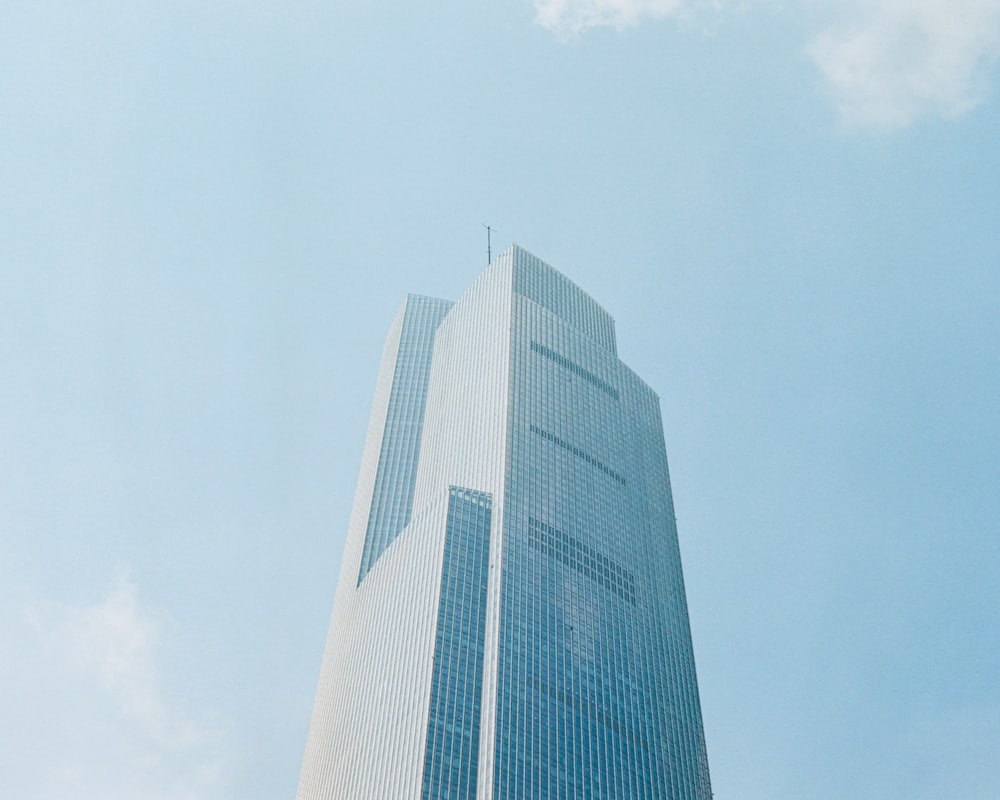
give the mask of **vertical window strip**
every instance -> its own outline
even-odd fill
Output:
[[[430,367],[436,329],[452,304],[449,300],[412,296],[407,301],[393,376],[361,564],[357,581],[359,585],[378,559],[410,521]]]
[[[485,624],[492,495],[452,486],[450,493],[440,598],[422,788],[422,800],[442,798],[474,798],[477,782]]]

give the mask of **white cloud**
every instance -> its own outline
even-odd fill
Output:
[[[136,585],[126,572],[118,576],[108,597],[101,603],[88,607],[49,606],[32,612],[37,628],[49,647],[65,661],[88,674],[101,686],[124,719],[132,721],[156,744],[167,747],[183,747],[197,742],[199,731],[180,717],[169,712],[161,695],[154,654],[159,632],[155,619],[138,607]]]
[[[849,127],[893,129],[904,127],[925,115],[958,116],[985,101],[989,88],[989,71],[1000,56],[1000,0],[821,0],[817,8],[822,12],[840,10],[843,21],[816,36],[806,50],[824,76],[843,120]],[[536,22],[563,40],[574,40],[591,28],[608,26],[622,31],[647,20],[689,16],[704,9],[745,11],[755,7],[759,13],[787,13],[795,4],[740,0],[535,0]]]
[[[924,114],[958,115],[982,103],[987,91],[986,72],[1000,54],[1000,0],[870,0],[852,5],[850,21],[817,37],[807,49],[831,87],[842,118],[851,127],[901,128]]]
[[[20,665],[2,675],[13,700],[0,697],[0,708],[7,705],[7,722],[18,737],[8,756],[0,759],[7,787],[22,799],[53,800],[74,796],[75,800],[202,800],[218,796],[222,791],[223,761],[220,755],[221,737],[180,707],[163,688],[161,659],[162,627],[154,616],[140,605],[134,580],[126,573],[119,576],[107,597],[95,605],[75,606],[38,602],[29,608],[20,629],[22,644],[12,655]]]
[[[644,18],[659,19],[679,14],[692,5],[692,0],[535,0],[536,22],[565,40],[575,38],[587,29],[595,27],[613,27],[619,30],[634,26]]]

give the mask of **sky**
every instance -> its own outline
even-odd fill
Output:
[[[661,395],[713,785],[716,800],[994,800],[1000,796],[1000,120],[1000,0],[522,0],[404,3],[387,0],[41,0],[0,6],[0,795],[25,800],[250,800],[294,796],[383,338],[407,291],[455,299],[486,263],[486,223],[496,250],[514,241],[568,275],[617,318],[620,356]]]

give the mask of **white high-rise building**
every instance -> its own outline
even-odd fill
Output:
[[[710,800],[711,791],[658,397],[617,356],[613,320],[595,301],[555,270],[515,245],[499,255],[455,303],[410,295],[391,326],[383,356],[298,791],[298,800],[578,800],[586,798]]]

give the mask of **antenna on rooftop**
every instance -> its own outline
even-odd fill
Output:
[[[487,253],[488,257],[487,266],[492,262],[491,253],[491,234],[493,229],[489,225],[483,224],[487,231]]]

